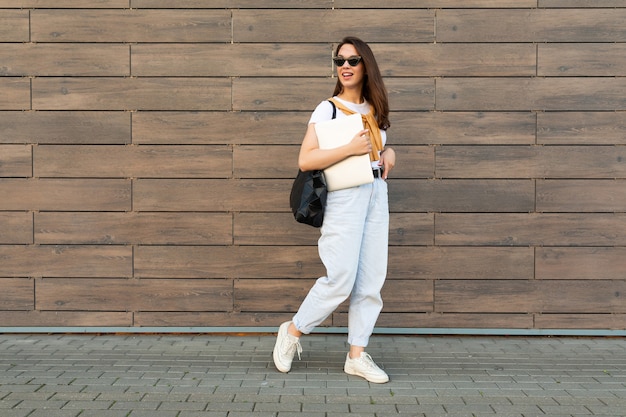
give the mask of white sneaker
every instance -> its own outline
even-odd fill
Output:
[[[389,381],[389,377],[382,369],[378,367],[369,354],[362,352],[359,358],[351,359],[349,353],[348,353],[345,364],[344,370],[347,374],[360,376],[373,383],[385,383]]]
[[[302,348],[299,341],[299,338],[288,333],[288,329],[291,323],[291,320],[280,325],[273,353],[274,362],[277,369],[282,372],[290,372],[291,366],[295,354],[297,351],[299,359],[301,359],[300,355],[302,351]]]

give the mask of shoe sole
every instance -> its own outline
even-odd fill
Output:
[[[386,383],[390,380],[389,379],[388,377],[379,379],[371,378],[369,378],[363,374],[360,373],[349,368],[344,367],[344,372],[350,375],[358,376],[363,378],[370,382],[375,383],[380,383],[378,384]]]

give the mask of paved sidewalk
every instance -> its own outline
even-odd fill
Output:
[[[390,375],[390,383],[378,385],[344,374],[342,369],[346,351],[345,337],[341,335],[312,335],[302,338],[304,352],[287,375],[274,369],[271,353],[275,339],[273,335],[0,335],[0,417],[157,417],[322,416],[326,417],[359,416],[377,417],[390,416],[626,416],[626,338],[515,337],[373,336],[368,351]]]

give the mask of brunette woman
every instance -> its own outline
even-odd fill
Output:
[[[299,168],[304,171],[324,169],[350,156],[369,154],[374,177],[373,183],[336,191],[329,192],[318,248],[320,257],[326,269],[326,276],[320,277],[310,290],[293,319],[280,325],[273,355],[275,365],[280,372],[289,372],[294,355],[302,351],[299,339],[319,325],[345,300],[350,297],[348,324],[348,342],[350,346],[344,366],[345,373],[360,376],[373,383],[385,383],[390,379],[365,351],[383,304],[380,293],[386,277],[388,252],[389,211],[386,179],[395,165],[396,157],[394,150],[386,146],[386,130],[390,127],[388,97],[376,60],[369,46],[357,37],[345,37],[336,49],[333,60],[336,66],[337,81],[332,100],[337,109],[336,118],[356,113],[362,114],[365,129],[355,135],[348,144],[334,149],[319,149],[314,123],[332,119],[333,107],[326,99],[320,103],[313,112],[299,152]]]

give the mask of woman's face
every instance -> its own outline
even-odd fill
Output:
[[[338,57],[346,59],[342,66],[337,66],[337,74],[340,81],[344,88],[353,88],[361,85],[363,81],[365,73],[365,67],[362,60],[355,66],[350,65],[347,59],[359,56],[359,55],[355,47],[351,44],[345,44],[339,49],[337,56]]]

